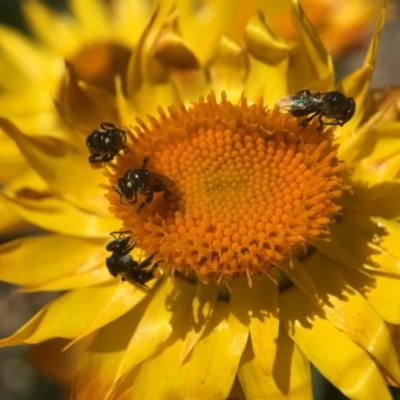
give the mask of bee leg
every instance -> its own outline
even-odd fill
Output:
[[[154,192],[152,191],[148,191],[150,192],[146,193],[147,196],[143,203],[139,206],[138,215],[142,209],[153,200]]]
[[[95,154],[90,155],[88,159],[90,163],[95,163],[100,161],[102,160],[99,160],[96,158],[100,156],[101,155],[97,153],[93,153]]]
[[[319,111],[318,111],[314,113],[300,122],[299,125],[299,126],[303,127],[303,131],[305,129],[312,120],[313,119],[319,114]]]
[[[146,169],[146,166],[150,158],[150,156],[147,156],[143,159],[141,169]]]
[[[141,277],[141,282],[144,286],[148,287],[144,284],[146,283],[153,279],[154,279],[154,277],[150,270],[146,271],[143,271],[143,275]]]
[[[128,203],[135,204],[137,201],[137,193],[138,192],[134,191],[134,200],[132,200]]]
[[[157,270],[159,264],[164,261],[162,260],[159,261],[155,263],[154,264],[150,270],[153,275],[154,278],[160,278],[161,276],[161,274],[158,269]]]
[[[101,128],[104,130],[109,130],[116,129],[115,125],[112,123],[108,122],[104,122],[100,124]]]
[[[336,125],[343,126],[345,122],[344,122],[340,120],[335,119],[334,121],[330,122],[323,122],[324,125],[329,125],[333,126]]]
[[[309,121],[308,117],[307,119],[305,119],[299,123],[299,127],[300,126],[302,127],[302,131],[306,128],[309,122]]]
[[[321,113],[318,118],[319,124],[317,127],[317,131],[321,132],[323,128],[326,123],[322,120],[323,114],[324,113]]]
[[[171,197],[172,194],[170,190],[166,188],[162,189],[164,190],[164,194],[163,197],[166,201],[169,197]]]
[[[129,263],[126,264],[128,265],[125,265],[126,272],[127,271],[132,274],[134,271],[139,269],[139,263],[134,260],[133,259],[130,255],[128,255],[129,259]]]
[[[154,256],[158,253],[155,253],[153,254],[149,257],[139,264],[138,268],[141,269],[143,269],[149,266],[153,261]]]
[[[122,199],[124,196],[122,194],[117,188],[113,187],[113,188],[120,196],[120,204],[125,205],[122,200]]]
[[[114,231],[110,233],[111,236],[115,239],[116,239],[116,235],[118,235],[120,239],[121,238],[122,238],[124,234],[132,234],[132,231],[127,230],[125,231]]]
[[[144,202],[142,203],[141,203],[138,210],[138,214],[139,214],[141,210],[145,207],[146,203]]]
[[[105,155],[101,158],[102,163],[103,162],[106,162],[111,161],[114,157],[114,155],[112,154],[107,154]]]
[[[344,122],[337,119],[335,119],[331,122],[326,122],[322,120],[322,118],[324,115],[325,114],[321,114],[318,119],[320,123],[318,127],[317,128],[318,131],[320,131],[322,130],[324,125],[329,125],[333,126],[336,125],[343,126],[344,124]]]
[[[135,247],[136,245],[136,241],[135,243],[131,243],[126,249],[125,251],[128,255]]]
[[[307,89],[303,89],[305,90],[301,90],[296,93],[296,95],[307,96],[311,96],[311,92]]]

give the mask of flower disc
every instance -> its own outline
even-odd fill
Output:
[[[111,188],[107,196],[113,206],[111,210],[123,222],[126,229],[132,231],[132,239],[149,254],[158,253],[157,258],[162,259],[167,267],[186,273],[194,270],[200,279],[212,278],[218,281],[263,273],[273,276],[273,267],[290,258],[294,250],[304,247],[325,232],[331,216],[341,208],[332,201],[339,196],[343,188],[341,174],[345,165],[337,160],[337,145],[332,144],[333,136],[330,131],[318,133],[313,123],[303,130],[298,126],[298,121],[289,114],[282,114],[278,109],[268,110],[260,99],[258,104],[249,104],[243,95],[238,105],[230,103],[223,92],[220,104],[213,93],[189,107],[169,107],[169,116],[159,109],[159,119],[151,117],[149,126],[140,121],[134,135],[130,134],[129,153],[117,157],[107,173],[112,187],[118,189],[118,180],[130,169],[140,169],[144,158],[150,157],[146,167],[158,183],[162,182],[171,193],[171,197],[163,190],[155,192],[153,199],[139,208],[146,198],[146,191],[139,192],[137,202],[133,203],[134,198],[125,198]]]

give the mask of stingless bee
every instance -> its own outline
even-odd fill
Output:
[[[293,94],[287,95],[283,97],[277,102],[277,106],[282,109],[288,111],[295,117],[309,116],[301,121],[299,125],[305,128],[314,118],[318,116],[319,125],[316,130],[321,131],[325,125],[337,125],[342,126],[352,118],[355,112],[356,106],[354,99],[346,96],[342,93],[338,91],[326,92],[320,92],[312,93],[306,89]],[[324,120],[323,117],[329,121]]]
[[[127,199],[129,203],[135,204],[138,198],[138,194],[145,196],[145,200],[139,205],[138,213],[148,204],[152,201],[155,193],[160,192],[164,192],[163,198],[166,199],[172,194],[168,187],[173,185],[173,182],[165,176],[151,172],[146,166],[149,160],[149,157],[144,157],[141,168],[131,169],[127,170],[123,176],[117,180],[118,188],[113,189],[121,196],[120,200],[122,205],[122,198]]]
[[[148,293],[152,293],[151,289],[146,286],[147,282],[160,276],[160,273],[157,268],[162,261],[158,261],[153,264],[153,258],[155,257],[156,253],[147,258],[140,263],[134,260],[129,253],[134,249],[136,243],[132,243],[129,235],[132,231],[124,231],[122,232],[112,232],[111,234],[114,239],[106,245],[106,250],[112,252],[112,255],[106,259],[106,265],[111,275],[115,277],[120,276],[122,281],[127,281],[142,290]],[[152,265],[151,269],[145,269]]]
[[[101,129],[93,131],[86,139],[86,144],[90,152],[89,161],[90,163],[105,162],[111,161],[119,151],[123,150],[126,154],[128,150],[126,146],[126,132],[123,130],[116,127],[113,123],[104,122],[100,124]]]

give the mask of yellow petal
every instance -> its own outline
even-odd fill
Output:
[[[106,306],[109,300],[116,292],[121,290],[120,285],[110,284],[109,285],[103,284],[103,285],[91,288],[85,288],[69,292],[45,306],[29,321],[15,333],[11,336],[0,341],[0,346],[19,344],[29,344],[38,343],[55,337],[74,338],[81,334],[90,323],[95,315]],[[129,297],[132,294],[125,292],[124,295]]]
[[[147,38],[154,25],[159,12],[158,8],[144,28],[142,33],[140,37],[135,50],[132,54],[128,65],[127,72],[127,81],[126,88],[127,96],[130,100],[140,88],[142,84],[143,80],[143,76],[142,65],[144,54],[144,46]]]
[[[75,17],[82,26],[82,34],[84,34],[86,40],[92,39],[97,41],[101,38],[107,36],[107,33],[111,31],[112,20],[110,22],[110,6],[105,3],[94,0],[70,0],[70,6]]]
[[[186,104],[198,100],[198,98],[211,90],[208,74],[201,68],[195,55],[182,38],[177,25],[175,18],[170,24],[162,28],[153,46],[154,57],[164,66],[158,65],[159,72],[158,81],[170,80],[178,95],[179,99]],[[226,89],[226,87],[220,90],[214,89],[218,92]],[[168,68],[168,77],[165,75]],[[145,80],[151,81],[152,80],[148,79],[144,76]],[[153,64],[156,70],[157,65]],[[154,76],[153,81],[157,81]]]
[[[127,313],[120,318],[101,329],[92,343],[82,357],[78,365],[72,387],[71,394],[72,399],[90,400],[91,399],[105,399],[108,391],[112,385],[114,377],[121,359],[125,352],[127,346],[136,326],[140,320],[141,315],[145,308],[146,303],[137,305],[139,306]]]
[[[384,184],[378,185],[375,187],[377,191],[381,193],[381,196],[378,198],[371,204],[369,206],[368,212],[372,215],[378,215],[384,218],[398,220],[400,215],[400,205],[398,201],[396,201],[400,192],[400,186],[399,182],[387,182]]]
[[[171,24],[163,27],[153,46],[154,57],[163,64],[168,67],[189,70],[199,68],[199,63],[191,49],[187,45],[179,33],[179,30],[175,19]]]
[[[30,187],[29,188],[38,192],[42,192],[48,190],[48,186],[44,180],[31,168],[27,167],[27,168],[8,182],[6,184],[3,188],[3,192],[17,192],[24,188]]]
[[[2,85],[14,91],[19,89],[24,90],[26,85],[32,84],[36,86],[38,81],[44,83],[49,81],[46,77],[53,67],[53,63],[47,64],[48,60],[46,56],[46,52],[31,40],[27,37],[25,37],[18,32],[3,25],[0,28],[0,41],[1,65],[8,66],[7,70],[2,68],[2,73],[7,71],[12,75],[8,76],[2,75],[1,80]]]
[[[46,291],[56,291],[73,290],[78,288],[82,288],[99,284],[110,281],[112,277],[111,277],[104,264],[104,258],[102,268],[97,268],[85,271],[78,274],[71,274],[57,278],[39,285],[29,285],[19,290],[25,293],[33,292]]]
[[[376,216],[392,220],[400,220],[400,203],[396,200],[400,195],[400,182],[391,181],[393,182],[387,182],[368,188],[364,186],[356,185],[352,187],[352,194],[344,193],[342,197],[343,204],[346,211],[343,216],[344,219],[352,221],[355,219],[365,218],[365,215]]]
[[[398,245],[400,238],[400,224],[383,218],[367,218],[363,215],[352,213],[346,213],[342,221],[352,238],[356,238],[356,243],[360,244],[360,236],[364,235],[364,241],[368,240],[369,253],[368,257],[371,261],[367,263],[364,261],[368,258],[360,258],[359,264],[372,271],[388,273],[399,275],[400,271],[399,261],[400,257],[400,250]],[[342,248],[336,250],[348,252]],[[351,248],[347,245],[346,247]]]
[[[140,89],[136,92],[134,97],[132,97],[131,101],[135,106],[136,115],[143,118],[146,114],[153,115],[157,112],[158,107],[165,109],[177,101],[177,98],[175,90],[172,85],[170,83],[163,85],[155,85],[143,84]]]
[[[70,387],[76,367],[83,353],[93,339],[93,337],[87,337],[68,350],[65,350],[65,346],[68,344],[68,340],[59,338],[49,340],[31,347],[29,351],[29,360],[37,367],[47,375],[54,379],[59,383],[66,387]]]
[[[21,152],[27,160],[50,186],[53,190],[66,193],[74,193],[78,192],[82,195],[95,197],[100,191],[98,184],[104,180],[101,174],[91,168],[87,160],[88,156],[88,152],[83,143],[72,145],[55,138],[39,136],[29,136],[25,135],[11,123],[4,118],[0,118],[0,126],[17,144]]]
[[[239,319],[241,312],[234,314],[241,307],[232,303],[232,310],[229,303],[218,301],[215,307],[209,323],[202,338],[196,345],[188,362],[190,371],[186,380],[183,398],[212,399],[217,393],[220,398],[227,398],[236,375],[240,359],[245,348],[248,337],[248,330]]]
[[[372,307],[365,298],[346,281],[336,263],[320,253],[315,253],[293,269],[297,270],[301,269],[301,273],[308,273],[316,284],[316,293],[305,292],[312,299],[320,299],[320,307],[324,312],[327,319],[338,329],[346,334],[351,340],[362,348],[367,350],[391,375],[394,379],[400,382],[400,367],[389,329],[380,316]]]
[[[0,246],[0,279],[14,284],[31,286],[42,285],[46,283],[71,274],[78,274],[88,269],[92,270],[94,259],[91,264],[89,259],[92,254],[98,251],[100,247],[104,244],[103,240],[92,240],[60,235],[45,235],[47,236],[28,237],[16,239]],[[65,254],[71,254],[71,248],[73,252],[73,257],[66,257]],[[16,268],[17,265],[25,266],[25,268]],[[104,264],[104,258],[101,263]]]
[[[400,169],[400,145],[397,137],[384,137],[380,136],[372,151],[359,162],[353,172],[353,179],[356,180],[361,181],[368,186],[376,185],[382,182],[393,180],[397,177]]]
[[[239,321],[233,312],[229,303],[218,301],[215,307],[209,323],[202,338],[196,345],[189,359],[184,365],[180,366],[180,355],[183,342],[180,337],[184,336],[185,331],[188,327],[184,322],[177,325],[166,348],[156,357],[148,361],[144,362],[134,382],[131,394],[131,399],[152,399],[171,398],[200,399],[227,398],[238,368],[238,364],[248,338],[248,331]],[[154,373],[157,369],[157,385],[154,384]]]
[[[62,131],[56,114],[57,112],[50,91],[44,88],[34,88],[24,88],[24,96],[22,96],[20,91],[0,93],[0,106],[3,115],[7,115],[7,118],[15,124],[21,129],[25,131],[37,132],[39,134],[46,134],[53,137],[65,138],[65,131]],[[4,160],[12,156],[11,152]],[[6,139],[10,142],[10,137]],[[16,146],[14,142],[12,143]]]
[[[185,316],[187,315],[187,309],[192,299],[192,288],[188,288],[177,278],[173,286],[170,279],[166,279],[156,290],[152,298],[148,298],[149,302],[139,322],[122,358],[115,375],[113,387],[109,388],[111,393],[123,379],[120,379],[144,360],[149,358],[156,353],[162,348],[174,329],[174,325],[178,324],[182,317],[182,312],[186,311]],[[174,305],[171,307],[166,306],[172,299],[172,295]]]
[[[304,354],[326,378],[344,394],[349,397],[366,400],[390,400],[391,396],[386,384],[373,359],[344,333],[336,329],[298,288],[294,287],[283,292],[280,299],[281,311],[281,319],[284,329]]]
[[[75,269],[47,280],[41,283],[29,285],[25,286],[21,291],[23,292],[46,291],[56,291],[72,289],[98,285],[111,280],[115,283],[120,279],[111,276],[106,265],[106,258],[110,256],[110,253],[106,251],[104,241],[85,240],[83,246],[87,247],[87,242],[97,243],[97,247],[93,248],[81,264],[72,263],[71,268],[75,265]],[[135,259],[142,259],[143,253],[140,249],[136,248],[131,252],[131,256]],[[75,249],[74,245],[69,246],[65,245],[65,252],[71,251],[71,249]],[[70,237],[62,236],[64,238],[70,239]],[[152,281],[149,285],[151,286],[155,281]],[[78,246],[77,252],[81,249]],[[58,258],[55,254],[54,259]]]
[[[382,219],[378,224],[369,219],[362,216],[364,222],[363,229],[357,231],[350,226],[351,218],[343,221],[343,224],[336,224],[331,228],[332,242],[320,242],[317,247],[326,255],[338,262],[356,268],[364,268],[373,271],[400,275],[400,266],[398,262],[400,255],[397,244],[400,237],[399,227],[397,223],[391,223],[391,231],[386,233],[383,229],[385,220],[389,228],[389,221]],[[387,249],[393,249],[393,253],[386,250]],[[379,236],[380,243],[376,241]],[[357,216],[353,214],[353,220]]]
[[[215,0],[212,2],[205,2],[201,4],[200,9],[196,9],[192,3],[185,0],[178,0],[178,7],[180,16],[179,21],[179,26],[185,41],[194,52],[202,65],[208,63],[215,53],[218,44],[223,34],[229,34],[230,26],[234,29],[237,25],[237,17],[243,18],[243,14],[240,16],[241,8],[241,3],[229,4],[222,0]],[[204,36],[200,32],[208,32]],[[201,40],[198,39],[201,34]]]
[[[261,12],[257,12],[250,20],[246,26],[245,35],[245,39],[248,51],[258,60],[268,64],[276,64],[289,56],[289,51],[287,43],[277,34],[269,22]]]
[[[248,344],[242,358],[239,373],[239,378],[247,399],[267,399],[282,400],[280,399],[302,400],[313,399],[312,393],[311,380],[310,363],[293,342],[283,330],[280,330],[276,345],[278,353],[275,359],[274,368],[269,375],[264,374],[259,368],[259,364],[256,360],[251,350],[251,346]]]
[[[158,107],[169,107],[176,99],[176,93],[171,83],[166,79],[166,72],[164,67],[156,60],[149,55],[146,47],[149,37],[157,33],[163,18],[168,18],[168,13],[172,10],[169,8],[169,2],[162,2],[157,11],[152,17],[142,34],[128,65],[127,74],[127,96],[130,101],[135,107],[136,114],[143,117],[149,114],[153,114],[157,111]],[[165,83],[160,85],[160,80]]]
[[[115,86],[116,93],[116,97],[115,101],[117,105],[118,113],[118,118],[121,122],[122,126],[133,126],[137,124],[136,117],[136,110],[134,106],[125,95],[123,85],[121,78],[117,76],[115,82],[116,80],[116,88]]]
[[[190,103],[198,100],[205,93],[209,93],[211,90],[211,83],[208,75],[203,69],[183,70],[178,69],[170,70],[170,79],[174,86],[178,94],[179,99],[185,104],[190,104]]]
[[[226,92],[229,98],[233,103],[237,103],[242,95],[244,83],[248,73],[249,63],[248,57],[244,49],[230,39],[225,36],[222,36],[219,42],[215,55],[210,64],[209,68],[213,90],[217,93]]]
[[[211,283],[205,284],[198,282],[196,286],[196,293],[191,305],[192,311],[190,318],[192,322],[190,331],[185,336],[181,357],[181,364],[183,364],[191,350],[202,336],[207,325],[210,320],[210,318],[217,300],[219,290],[215,284]]]
[[[339,132],[339,142],[344,145],[339,147],[339,152],[340,157],[345,159],[349,157],[353,151],[353,146],[352,131],[359,126],[364,114],[366,96],[372,75],[375,63],[380,35],[384,25],[386,13],[386,6],[382,11],[380,18],[376,26],[373,38],[370,44],[368,52],[363,67],[346,76],[339,84],[339,89],[348,96],[353,97],[356,103],[356,110],[353,117]],[[346,155],[350,152],[349,156]]]
[[[374,236],[370,236],[371,243],[369,243],[367,238],[363,237],[359,233],[352,230],[350,226],[341,224],[333,224],[330,228],[330,242],[319,241],[315,246],[323,253],[337,262],[356,269],[363,268],[384,272],[395,272],[400,275],[400,267],[394,263],[385,268],[385,265],[375,264],[371,262],[371,256],[379,253],[379,248],[372,243],[376,236],[383,234],[384,233],[377,229]]]
[[[288,71],[290,60],[287,58],[275,65],[269,65],[250,58],[250,68],[251,72],[248,77],[245,88],[246,92],[249,96],[249,98],[259,102],[259,97],[263,97],[265,104],[272,108],[279,98],[288,93],[288,83],[285,77]],[[269,84],[274,81],[273,85]]]
[[[70,49],[77,47],[78,38],[74,35],[73,24],[72,20],[64,15],[51,10],[51,9],[40,2],[35,0],[30,0],[22,3],[21,6],[24,13],[24,16],[28,23],[30,28],[39,39],[48,47],[61,54],[67,54]]]
[[[7,95],[11,90],[15,90],[22,89],[23,85],[19,82],[20,78],[20,72],[16,70],[13,66],[8,65],[4,60],[0,60],[0,71],[1,83],[4,90],[1,94],[1,105],[7,105]],[[3,52],[1,48],[1,42],[0,44],[0,50],[3,56]],[[20,97],[20,94],[17,95]],[[22,87],[18,87],[21,85]],[[1,26],[0,31],[1,33]]]
[[[20,153],[18,148],[14,142],[8,138],[0,129],[0,182],[3,183],[9,180],[23,171],[27,168],[27,164]],[[4,109],[2,108],[2,109],[4,113]]]
[[[234,383],[232,387],[228,398],[230,399],[239,400],[246,400],[245,393],[244,395],[243,389],[239,381],[238,377],[236,377]]]
[[[84,337],[94,332],[100,328],[107,325],[111,322],[124,315],[141,302],[147,294],[132,287],[128,282],[118,284],[115,291],[104,305],[99,304],[97,311],[90,322],[85,328],[70,344],[71,346]]]
[[[77,72],[73,64],[67,62],[66,67],[65,76],[62,89],[55,103],[59,113],[63,117],[67,124],[71,124],[74,127],[78,126],[88,134],[93,127],[98,126],[101,122],[108,121],[117,121],[117,112],[115,109],[113,95],[109,92],[98,87],[89,84],[83,81]],[[111,84],[113,83],[111,77]]]
[[[293,92],[306,88],[310,88],[310,84],[321,85],[320,80],[326,89],[333,87],[334,80],[332,60],[321,41],[315,29],[306,16],[297,0],[292,0],[292,11],[291,16],[297,32],[299,36],[299,40],[295,46],[290,50],[291,58],[290,69],[288,74],[289,86]],[[312,90],[321,88],[313,85]]]
[[[249,70],[252,72],[248,74],[245,86],[246,94],[255,101],[262,96],[266,105],[271,107],[280,98],[288,92],[288,88],[286,79],[289,67],[289,51],[286,44],[274,31],[268,22],[261,13],[256,13],[247,24],[245,34],[245,41],[251,55],[249,58]],[[273,85],[269,84],[273,81]]]
[[[120,223],[113,218],[109,217],[100,216],[78,208],[60,199],[44,193],[44,197],[40,198],[42,193],[38,192],[39,200],[33,200],[25,196],[13,197],[5,195],[0,196],[2,202],[14,212],[18,214],[24,219],[34,225],[47,230],[74,236],[98,238],[103,238],[108,236],[110,232],[117,231]]]
[[[380,240],[379,244],[385,249],[386,249],[394,256],[398,259],[400,259],[400,247],[398,246],[400,239],[400,225],[397,221],[392,221],[382,218],[375,217],[372,220],[374,224],[381,229],[384,229],[386,234],[380,235]],[[367,229],[363,229],[364,232],[367,232]],[[373,259],[375,255],[372,255]]]
[[[113,29],[116,38],[123,43],[125,42],[128,47],[132,47],[133,43],[135,48],[137,42],[146,25],[148,20],[153,13],[157,3],[157,0],[149,0],[145,2],[133,2],[130,0],[120,0],[112,4],[115,21]]]
[[[271,280],[266,277],[262,277],[253,280],[253,288],[243,291],[241,295],[245,296],[249,296],[250,301],[249,305],[250,315],[250,331],[252,347],[258,366],[263,373],[267,375],[272,375],[274,364],[276,361],[276,356],[279,328],[278,285],[274,284]]]
[[[398,293],[400,293],[400,278],[396,277],[391,274],[382,274],[357,270],[338,264],[342,272],[346,279],[353,288],[360,288],[368,301],[384,320],[396,324],[400,324],[400,303]]]
[[[365,155],[365,149],[371,148],[375,145],[376,141],[376,135],[373,126],[378,118],[375,114],[367,123],[357,129],[357,134],[353,135],[349,138],[341,142],[339,150],[341,157],[346,163],[350,168],[357,168],[360,161]],[[346,128],[347,129],[345,125],[337,131],[344,135],[342,132]]]
[[[20,234],[24,231],[28,231],[33,228],[33,227],[18,214],[9,208],[6,204],[2,202],[2,198],[0,196],[0,214],[2,217],[0,220],[0,231],[2,232],[2,236],[7,236],[15,234]]]
[[[189,326],[184,321],[180,321],[175,325],[169,341],[160,350],[156,356],[142,363],[140,369],[135,377],[130,395],[130,399],[152,400],[172,397],[183,399],[183,386],[189,372],[189,368],[187,363],[181,367],[179,361],[183,342],[183,338]],[[154,381],[154,374],[157,370],[157,385]]]

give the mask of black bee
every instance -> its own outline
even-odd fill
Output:
[[[146,168],[147,162],[149,161],[149,157],[145,157],[143,160],[142,165],[140,169],[128,169],[123,176],[118,179],[118,188],[113,189],[121,196],[120,200],[122,205],[122,198],[128,199],[128,202],[134,204],[137,202],[137,195],[140,194],[145,196],[145,200],[139,205],[138,213],[148,204],[152,201],[155,193],[160,192],[164,192],[164,199],[171,195],[171,191],[168,189],[168,185],[172,185],[174,183],[167,178],[159,174],[152,172]]]
[[[295,117],[299,117],[311,115],[301,121],[299,125],[305,128],[317,115],[319,123],[317,130],[319,131],[323,129],[324,125],[337,125],[342,126],[352,118],[355,112],[356,106],[354,99],[350,97],[345,97],[345,95],[338,91],[319,93],[312,93],[308,90],[303,90],[293,94],[284,96],[277,102],[277,106],[282,109],[288,111]],[[323,121],[322,116],[332,120],[329,122]]]
[[[86,138],[86,144],[90,152],[89,161],[90,163],[105,162],[111,161],[118,152],[123,149],[126,154],[128,150],[126,146],[126,132],[118,128],[112,123],[105,122],[100,124],[101,128],[100,130],[95,130]]]
[[[129,253],[134,249],[135,244],[130,241],[130,237],[124,235],[132,233],[129,231],[122,232],[112,232],[111,235],[113,236],[114,240],[107,244],[106,249],[112,253],[111,257],[106,258],[106,265],[111,275],[115,277],[120,276],[122,281],[127,281],[133,285],[149,293],[153,293],[146,285],[147,282],[159,276],[158,266],[162,261],[155,262],[151,268],[152,269],[145,269],[153,263],[153,259],[156,254],[152,255],[140,263],[134,260]],[[115,236],[119,234],[119,238]]]

